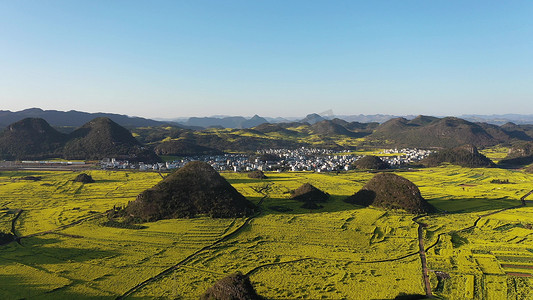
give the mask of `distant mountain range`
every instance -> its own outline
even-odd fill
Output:
[[[488,147],[500,144],[514,145],[518,142],[533,142],[533,125],[509,123],[498,125],[481,122],[474,122],[454,117],[445,117],[419,116],[412,118],[397,117],[382,123],[351,121],[311,114],[298,121],[277,123],[268,123],[265,118],[257,116],[247,119],[243,117],[203,118],[191,118],[183,124],[156,121],[111,114],[115,118],[131,126],[129,130],[107,117],[97,117],[79,126],[74,127],[74,116],[90,116],[95,114],[76,112],[43,111],[37,108],[13,113],[1,112],[5,115],[14,119],[13,115],[21,116],[25,114],[46,115],[57,128],[53,128],[44,118],[25,118],[9,124],[0,134],[0,159],[35,159],[59,157],[69,159],[96,159],[111,157],[149,162],[159,160],[156,154],[163,155],[179,155],[219,154],[225,151],[250,152],[268,148],[281,148],[316,147],[334,149],[343,149],[356,147],[394,147],[449,148],[470,144],[479,147]],[[215,129],[205,130],[205,127],[236,128],[222,131]],[[69,131],[57,131],[62,126],[73,126]],[[2,117],[2,122],[6,122],[6,118]],[[52,116],[62,116],[56,119]]]
[[[321,116],[320,114],[312,113],[303,118],[263,117],[256,115],[250,118],[239,116],[223,116],[201,117],[180,118],[165,120],[156,120],[139,117],[131,117],[126,115],[109,113],[90,113],[73,110],[69,111],[43,110],[39,108],[32,108],[14,112],[4,110],[0,110],[0,128],[4,128],[8,125],[26,118],[42,118],[55,128],[65,127],[76,128],[86,123],[95,118],[102,117],[108,118],[120,125],[127,128],[158,126],[168,124],[188,129],[219,128],[236,128],[241,129],[252,128],[264,123],[285,123],[297,121],[304,123],[314,124],[324,120],[328,120],[339,119],[348,122],[371,123],[383,123],[393,119],[401,117],[408,120],[416,118],[416,115],[409,115],[405,116],[381,114],[367,115],[335,115]],[[502,125],[509,122],[517,124],[533,124],[533,115],[509,114],[503,114],[501,115],[466,115],[458,116],[462,119],[473,122],[481,122],[498,125]]]
[[[145,118],[137,117],[130,117],[125,115],[108,113],[90,113],[77,111],[73,110],[69,111],[45,110],[38,108],[32,108],[14,112],[1,110],[0,112],[0,127],[4,128],[8,125],[26,118],[39,118],[43,119],[52,126],[57,127],[79,127],[92,120],[99,117],[104,117],[108,118],[124,127],[134,127],[157,126],[164,124],[166,122],[157,121]]]

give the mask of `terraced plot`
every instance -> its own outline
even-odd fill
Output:
[[[258,292],[268,298],[393,299],[399,292],[424,294],[422,270],[418,253],[417,224],[411,219],[415,216],[401,212],[359,207],[341,201],[365,184],[374,174],[365,172],[350,172],[337,175],[302,172],[288,173],[269,173],[267,181],[250,179],[245,174],[223,173],[234,187],[255,203],[264,197],[265,187],[268,195],[262,203],[263,211],[235,234],[220,240],[245,224],[245,219],[211,219],[203,217],[178,220],[165,220],[143,224],[144,229],[122,229],[101,226],[105,219],[102,213],[116,205],[124,205],[142,191],[160,181],[159,175],[153,173],[90,171],[96,181],[93,185],[70,182],[78,174],[70,172],[0,172],[0,229],[9,231],[15,210],[24,209],[16,224],[18,236],[33,236],[0,247],[0,298],[65,299],[91,297],[116,298],[148,279],[163,273],[125,297],[196,298],[218,279],[236,271],[248,273]],[[451,299],[531,299],[533,248],[532,233],[533,209],[529,206],[491,213],[520,204],[519,198],[531,189],[532,175],[516,171],[493,169],[469,169],[451,166],[397,173],[418,185],[424,197],[442,213],[417,220],[424,223],[423,236],[433,294]],[[307,182],[330,194],[331,198],[318,210],[303,209],[300,202],[290,200],[288,192]],[[509,179],[511,184],[491,184],[491,179]],[[40,181],[18,180],[29,175],[42,177]]]

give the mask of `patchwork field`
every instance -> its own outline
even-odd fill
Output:
[[[70,181],[78,174],[73,172],[0,172],[0,231],[10,232],[13,218],[22,210],[15,224],[15,231],[22,241],[0,246],[0,299],[60,299],[85,298],[156,298],[195,299],[218,279],[238,271],[249,275],[258,293],[268,298],[391,299],[401,293],[425,294],[418,243],[418,225],[408,213],[355,206],[341,201],[363,186],[375,174],[364,172],[332,174],[302,172],[268,173],[269,179],[257,180],[238,173],[222,174],[237,190],[256,203],[264,197],[261,215],[251,219],[213,219],[202,217],[192,219],[166,220],[143,224],[142,230],[104,227],[105,211],[133,200],[140,192],[162,180],[157,173],[89,171],[97,183],[85,184]],[[533,210],[529,202],[526,207],[513,208],[521,203],[519,199],[533,188],[533,175],[518,171],[495,169],[470,169],[453,166],[397,172],[419,186],[423,196],[440,210],[439,214],[420,218],[416,221],[424,224],[423,237],[433,295],[451,299],[533,299]],[[302,209],[301,203],[289,199],[288,192],[307,182],[332,195],[330,200],[319,210]],[[509,184],[490,183],[494,179],[509,180]],[[40,180],[22,180],[26,176],[40,177]]]

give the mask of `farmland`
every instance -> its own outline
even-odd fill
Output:
[[[138,194],[162,180],[157,173],[96,171],[88,172],[97,182],[92,184],[75,183],[71,180],[79,173],[70,172],[0,171],[0,231],[9,232],[16,210],[23,210],[15,223],[20,242],[0,246],[0,298],[70,299],[76,297],[116,298],[131,290],[127,297],[195,299],[218,279],[238,271],[248,274],[258,293],[268,298],[391,299],[400,293],[425,294],[418,245],[418,225],[410,214],[373,208],[362,208],[341,201],[360,189],[374,174],[365,172],[352,172],[336,174],[303,172],[269,173],[266,180],[251,179],[240,173],[221,173],[237,190],[257,204],[263,198],[261,215],[248,219],[214,219],[203,217],[145,223],[137,229],[116,228],[103,226],[106,210],[132,202]],[[447,165],[441,167],[397,172],[418,185],[423,196],[442,213],[417,219],[425,225],[423,239],[433,294],[449,299],[531,299],[533,265],[533,210],[531,206],[512,208],[520,204],[519,199],[532,189],[533,175],[519,171],[496,169],[471,169]],[[303,209],[300,202],[290,200],[288,192],[304,183],[309,183],[332,195],[323,208],[315,210]],[[490,183],[495,179],[509,179],[509,184]],[[22,180],[28,176],[39,177],[41,180]],[[146,280],[142,287],[131,289]]]

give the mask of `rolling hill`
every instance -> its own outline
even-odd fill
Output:
[[[27,118],[9,125],[0,135],[0,157],[6,159],[38,159],[60,155],[62,146],[68,137],[54,129],[44,120],[39,118]]]
[[[9,125],[0,135],[0,157],[4,159],[30,160],[48,158],[83,159],[99,159],[107,157],[111,157],[149,162],[161,161],[153,151],[146,148],[137,141],[128,130],[108,118],[102,117],[92,120],[68,135],[59,132],[50,126],[44,119],[36,118],[27,118]]]

